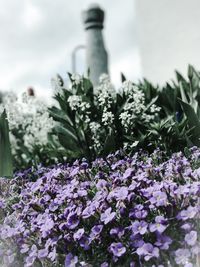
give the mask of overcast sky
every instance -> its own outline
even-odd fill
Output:
[[[110,69],[112,79],[115,84],[119,84],[120,76],[120,71],[124,72],[129,79],[135,79],[141,75],[139,52],[138,54],[137,37],[135,23],[134,4],[133,0],[120,1],[110,0],[97,0],[95,1],[87,0],[6,0],[0,0],[0,34],[1,38],[0,45],[0,90],[8,90],[12,89],[18,92],[26,90],[27,87],[32,86],[36,89],[38,95],[49,95],[51,92],[51,86],[50,79],[58,73],[65,77],[67,71],[71,71],[71,54],[74,47],[79,44],[84,44],[85,35],[81,19],[81,11],[87,8],[89,4],[94,2],[99,4],[106,12],[106,17],[104,34],[106,46],[109,53]],[[84,60],[79,52],[78,57],[81,63]],[[82,64],[80,64],[79,71],[83,71]]]

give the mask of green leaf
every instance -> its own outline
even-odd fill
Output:
[[[66,136],[66,138],[70,139],[74,142],[77,142],[78,140],[74,132],[70,131],[68,128],[64,128],[64,127],[58,125],[58,126],[55,127],[55,131],[59,134],[64,135],[62,136]]]
[[[9,128],[6,113],[5,109],[4,111],[0,116],[0,177],[7,177],[11,178],[13,174],[13,168],[11,151],[11,147],[9,137]]]
[[[180,99],[179,100],[184,111],[186,115],[188,120],[188,125],[189,123],[190,128],[194,128],[192,130],[192,140],[193,144],[198,145],[200,145],[200,122],[198,117],[193,108],[190,104],[186,103]]]
[[[175,71],[176,77],[178,82],[182,82],[182,81],[186,82],[186,81],[182,75],[177,71]]]
[[[194,70],[193,66],[189,65],[188,68],[188,78],[191,79],[192,79]]]
[[[156,98],[155,96],[147,106],[144,111],[146,112],[156,101],[157,101],[158,97],[157,95]]]
[[[115,150],[115,141],[112,129],[109,134],[107,136],[104,144],[102,153],[104,156]]]
[[[185,91],[183,87],[183,85],[180,81],[180,88],[181,98],[183,102],[188,103],[187,97],[186,96]]]
[[[70,138],[69,138],[66,136],[62,134],[59,134],[58,132],[58,138],[61,145],[68,151],[68,150],[71,151],[75,153],[80,150],[74,141]]]
[[[83,86],[84,94],[90,98],[94,99],[93,98],[93,86],[90,80],[86,78],[83,78]]]
[[[127,80],[124,74],[121,72],[121,81],[122,83]]]
[[[73,124],[70,118],[63,110],[58,108],[54,106],[50,108],[49,107],[49,112],[52,117],[57,121],[61,122],[66,123],[72,126]]]
[[[56,75],[57,81],[60,87],[61,85],[61,88],[64,84],[63,78],[58,74]]]

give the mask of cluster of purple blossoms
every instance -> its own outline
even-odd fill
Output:
[[[193,147],[187,157],[182,153],[173,154],[171,158],[167,160],[165,155],[159,150],[150,155],[142,152],[129,156],[120,150],[104,159],[100,158],[89,164],[84,161],[77,161],[72,165],[60,165],[17,174],[9,183],[4,192],[1,180],[0,205],[0,262],[1,266],[29,267],[34,266],[63,266],[68,267],[91,266],[107,267],[111,266],[150,267],[163,267],[172,266],[195,267],[200,253],[199,223],[200,215],[200,150]]]

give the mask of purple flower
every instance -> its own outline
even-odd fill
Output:
[[[155,248],[151,243],[146,243],[141,247],[139,247],[136,251],[136,252],[139,256],[143,256],[145,260],[145,261],[149,261],[150,259],[154,257],[158,258],[159,256],[159,250],[156,246]]]
[[[80,246],[85,250],[89,250],[90,248],[89,244],[90,246],[90,241],[88,237],[84,236],[83,235],[79,241]]]
[[[96,185],[97,189],[100,190],[101,190],[101,189],[106,187],[108,183],[107,181],[103,179],[99,179]]]
[[[150,232],[154,232],[156,231],[160,233],[164,232],[167,227],[166,223],[165,225],[166,221],[163,216],[157,216],[155,219],[155,223],[151,223],[149,226],[149,228]]]
[[[32,245],[31,249],[30,249],[28,257],[26,257],[25,266],[28,267],[32,266],[36,259],[37,258],[38,250],[36,246],[37,245]]]
[[[89,164],[85,161],[81,163],[81,168],[83,168],[85,170],[88,168]]]
[[[84,233],[84,228],[80,228],[82,229],[77,229],[79,230],[75,232],[73,236],[75,241],[80,240]]]
[[[101,232],[103,228],[103,225],[95,225],[91,230],[91,232],[90,237],[93,238],[99,235]]]
[[[79,223],[79,220],[77,214],[73,212],[69,213],[69,214],[67,218],[67,226],[69,229],[73,229],[77,227]]]
[[[128,188],[131,192],[132,191],[136,189],[135,188],[139,185],[138,184],[136,181],[132,181],[132,182]]]
[[[47,234],[54,226],[55,225],[53,220],[51,218],[47,218],[43,224],[42,223],[40,230],[41,228],[41,232],[42,232],[44,237],[46,237]]]
[[[194,267],[194,265],[192,263],[188,262],[183,266],[186,267]]]
[[[88,218],[94,214],[96,209],[96,208],[99,206],[95,204],[97,203],[92,202],[94,203],[92,203],[87,207],[83,210],[82,215],[82,216],[84,219]]]
[[[117,201],[123,200],[122,201],[126,199],[128,195],[128,191],[127,187],[123,186],[124,187],[118,188],[115,192],[115,196]]]
[[[78,262],[78,257],[76,256],[74,256],[70,253],[66,255],[65,262],[65,267],[76,267],[76,266]]]
[[[140,234],[135,234],[137,235],[132,234],[130,237],[131,241],[131,245],[135,248],[142,247],[144,243],[145,243]]]
[[[73,169],[70,173],[70,177],[72,177],[78,174],[79,172],[79,167],[77,167]]]
[[[145,219],[146,218],[148,214],[146,210],[139,210],[135,211],[135,218],[140,219]]]
[[[175,251],[175,260],[177,264],[181,264],[186,265],[184,264],[188,263],[188,260],[191,254],[189,250],[187,249],[179,249]]]
[[[136,205],[134,209],[130,211],[129,216],[131,218],[143,219],[147,217],[148,214],[146,210],[144,210],[144,206],[140,204],[138,205]]]
[[[119,242],[117,243],[112,243],[109,248],[113,255],[117,257],[121,257],[126,251],[126,249],[123,245],[123,244]]]
[[[101,214],[101,221],[105,223],[103,224],[107,224],[115,218],[116,214],[115,212],[111,212],[112,210],[111,206],[110,209],[109,207],[106,211],[105,209],[105,212]]]
[[[116,228],[112,228],[110,231],[110,235],[114,236],[118,236],[116,237],[121,238],[124,234],[125,231],[124,230],[122,227],[114,227]]]
[[[200,191],[200,184],[198,180],[200,172],[196,167],[200,162],[200,152],[198,148],[198,156],[191,155],[186,163],[183,154],[175,154],[167,161],[163,162],[161,150],[149,155],[141,151],[133,156],[123,155],[122,151],[117,154],[110,155],[108,160],[98,159],[89,166],[78,159],[73,165],[61,164],[47,168],[41,167],[36,171],[32,169],[25,172],[21,176],[9,181],[9,193],[0,190],[0,209],[2,218],[0,224],[0,239],[2,243],[0,247],[0,266],[5,257],[5,267],[16,260],[16,252],[19,248],[22,259],[26,267],[36,265],[37,260],[51,265],[55,262],[59,262],[63,266],[89,266],[91,262],[96,260],[95,264],[105,267],[123,264],[123,257],[127,266],[146,265],[164,267],[158,264],[167,258],[172,266],[171,259],[175,259],[177,266],[191,267],[192,263],[200,251],[197,235],[197,231],[199,212],[198,200]],[[12,208],[2,211],[7,206]],[[63,260],[63,253],[68,254]],[[98,259],[93,258],[98,254]],[[2,188],[0,178],[0,188]],[[114,172],[110,166],[114,168]]]
[[[197,240],[197,232],[196,231],[193,231],[189,232],[189,233],[185,235],[185,240],[188,245],[193,246],[194,246]]]
[[[133,224],[132,222],[131,229],[134,235],[138,234],[138,233],[142,235],[143,235],[147,232],[148,224],[147,222],[143,221],[135,221]]]
[[[127,168],[129,169],[126,169],[125,173],[123,175],[123,179],[127,179],[131,177],[133,173],[133,169],[131,168]]]
[[[22,244],[20,252],[23,254],[24,253],[28,252],[29,250],[29,245],[27,244]]]
[[[158,232],[157,235],[157,242],[156,240],[155,245],[159,247],[159,248],[163,250],[167,250],[169,249],[169,245],[172,243],[172,239],[168,236],[161,234]]]
[[[38,258],[41,259],[46,258],[48,254],[49,253],[47,249],[42,249],[38,250]]]
[[[36,259],[36,257],[34,256],[30,256],[26,257],[25,263],[25,267],[32,267]]]
[[[162,206],[166,206],[167,204],[167,194],[164,192],[160,191],[156,191],[151,195],[153,195],[150,199],[151,204],[155,204],[157,207]]]
[[[185,220],[194,218],[196,215],[198,211],[197,207],[195,207],[189,206],[186,210],[182,210],[177,216],[177,219],[185,221]]]
[[[31,190],[31,192],[35,192],[40,189],[42,184],[43,184],[43,180],[42,179],[38,179],[36,182],[32,183]]]
[[[55,246],[52,251],[49,253],[48,258],[52,260],[50,261],[55,261],[57,255]]]
[[[4,200],[0,200],[0,209],[4,209],[5,207],[5,201]]]
[[[124,164],[125,164],[125,160],[120,160],[116,162],[117,163],[112,164],[111,168],[113,169],[111,170],[114,170],[120,166]]]
[[[191,224],[187,223],[184,224],[180,227],[186,231],[189,231],[191,228]]]
[[[52,202],[49,206],[49,210],[52,211],[56,211],[59,207],[59,205],[54,202]]]

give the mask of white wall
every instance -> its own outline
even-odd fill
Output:
[[[146,77],[152,81],[162,83],[174,77],[174,70],[177,69],[185,74],[189,63],[194,65],[200,70],[200,0],[135,0],[135,4],[136,12],[140,51],[143,76]]]

